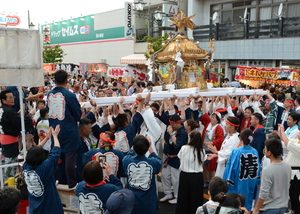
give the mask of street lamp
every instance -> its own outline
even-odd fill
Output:
[[[158,10],[154,12],[154,19],[159,22],[160,21],[162,21],[163,17],[163,16],[165,13],[161,11],[158,11]]]
[[[142,12],[144,8],[144,5],[147,3],[143,2],[143,0],[141,0],[137,2],[134,2],[135,8],[138,12]],[[149,4],[150,6],[150,1]]]
[[[135,13],[139,18],[143,18],[148,20],[148,24],[147,28],[148,34],[148,38],[151,34],[151,26],[154,22],[155,23],[158,25],[160,24],[162,20],[165,13],[159,10],[157,10],[153,13],[151,13],[151,4],[150,0],[149,0],[148,5],[148,15],[140,13],[144,10],[144,6],[148,3],[146,3],[142,0],[137,1],[139,2],[134,2],[134,6],[135,10],[139,13]]]

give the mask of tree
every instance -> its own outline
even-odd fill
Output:
[[[142,39],[145,41],[147,41],[147,42],[152,44],[153,51],[150,51],[149,55],[154,53],[162,48],[162,44],[168,42],[168,38],[169,36],[170,35],[166,34],[163,36],[159,36],[156,38],[146,36]],[[145,55],[148,60],[149,56],[147,54]]]
[[[63,50],[60,46],[60,45],[53,46],[47,45],[44,46],[43,55],[43,62],[46,63],[60,63],[62,62],[65,55],[66,55]]]

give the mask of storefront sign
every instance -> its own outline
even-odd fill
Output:
[[[162,7],[162,12],[163,12],[169,16],[173,17],[173,15],[177,14],[179,11],[178,6],[173,4],[163,4]],[[173,31],[167,30],[163,30],[162,35],[167,34],[174,35],[175,33],[175,29],[176,25],[168,21],[168,18],[164,18],[162,21],[162,27],[173,27],[174,29]]]
[[[19,25],[21,21],[19,17],[15,15],[9,15],[1,14],[0,17],[0,25],[5,25],[14,26]]]
[[[133,30],[132,13],[132,3],[128,2],[125,2],[125,15],[124,32],[125,36],[124,37],[129,40],[133,38]]]
[[[282,69],[266,68],[254,67],[238,66],[237,69],[237,74],[235,77],[236,80],[243,80],[258,81],[265,82],[270,84],[289,85],[293,86],[298,85],[300,85],[299,81],[300,73],[300,72],[294,69]]]
[[[65,44],[80,43],[97,41],[102,40],[117,39],[124,38],[124,26],[102,29],[98,30],[94,30],[94,19],[91,15],[82,17],[74,18],[72,20],[67,20],[49,24],[45,25],[42,25],[42,31],[44,38],[44,43],[48,43],[51,45],[59,44],[61,45]]]

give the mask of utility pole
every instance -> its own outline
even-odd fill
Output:
[[[188,1],[190,0],[178,0],[178,11],[183,10],[185,13],[187,17],[188,15]],[[187,33],[185,29],[182,29],[182,31],[186,36],[187,34]]]
[[[148,38],[151,36],[153,36],[151,32],[152,22],[151,7],[151,1],[149,0],[148,5]]]
[[[179,10],[183,10],[187,15],[188,11],[188,0],[178,0],[178,8]]]
[[[30,12],[28,9],[28,28],[30,29],[35,27],[35,26],[30,20]]]
[[[30,13],[28,9],[28,28],[30,28]]]

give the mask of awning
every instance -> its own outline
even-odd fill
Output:
[[[120,63],[123,64],[146,64],[147,60],[144,54],[132,54],[121,58]]]

